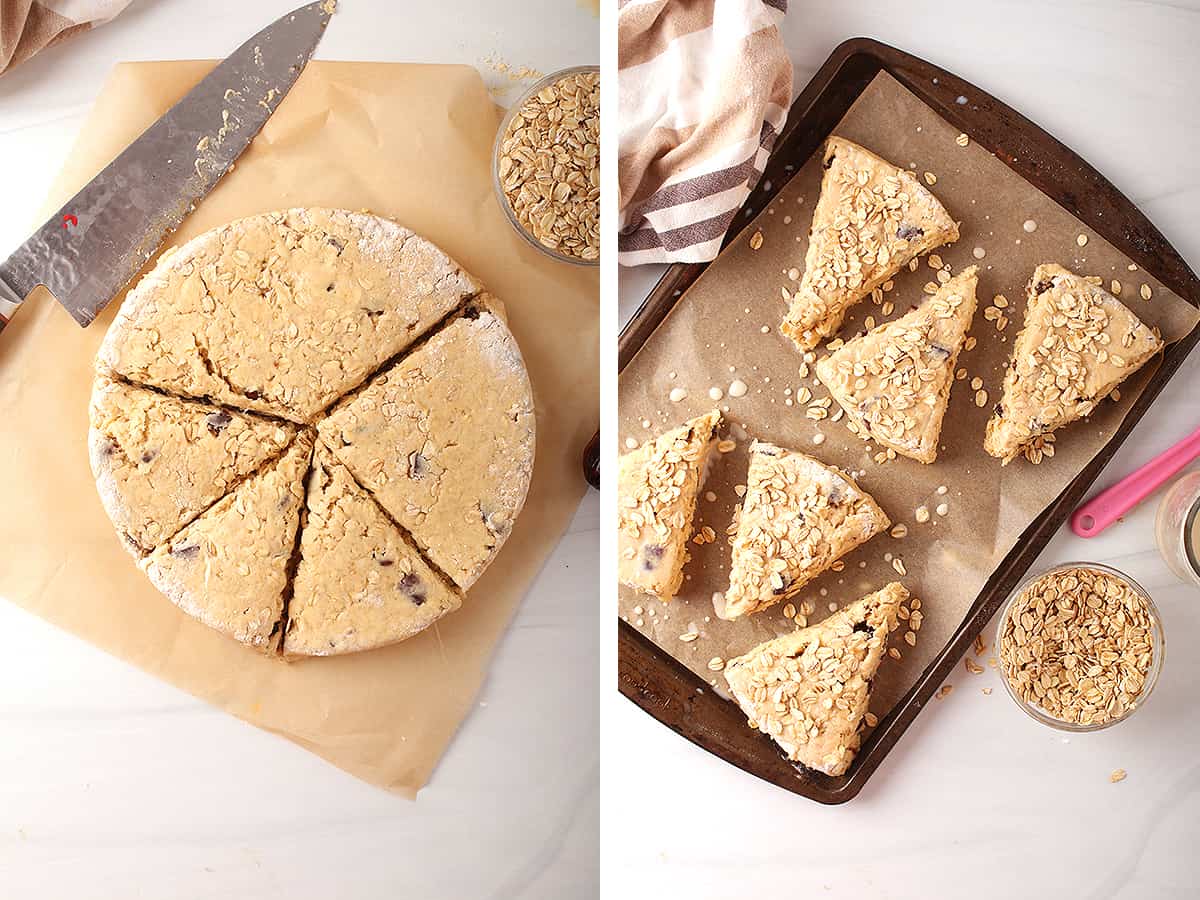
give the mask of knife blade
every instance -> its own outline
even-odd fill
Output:
[[[287,94],[309,60],[333,12],[335,0],[317,0],[286,14],[245,42],[152,125],[0,265],[0,332],[19,306],[39,284],[45,286],[84,328],[143,267],[165,239],[231,167]]]

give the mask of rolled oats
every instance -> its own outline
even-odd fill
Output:
[[[501,141],[497,173],[508,204],[523,229],[545,247],[582,260],[598,260],[600,244],[600,78],[597,72],[572,73],[551,83],[529,98],[512,118]]]
[[[1101,725],[1120,717],[1137,705],[1154,658],[1155,628],[1151,612],[1139,592],[1123,579],[1106,572],[1083,567],[1054,571],[1032,582],[1017,598],[1002,621],[998,642],[1001,669],[1017,696],[1061,721],[1083,725]]]

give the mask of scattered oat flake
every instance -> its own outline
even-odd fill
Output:
[[[1088,242],[1088,236],[1082,233],[1077,236],[1076,241],[1077,245],[1081,247],[1085,246]]]
[[[901,539],[908,535],[908,527],[903,523],[898,523],[892,527],[890,533],[893,538]]]
[[[708,661],[708,669],[712,671],[720,671],[725,667],[725,662],[720,656],[716,656]]]
[[[928,522],[930,519],[930,514],[927,506],[921,505],[916,508],[914,512],[914,517],[917,522],[922,524]]]
[[[671,390],[669,394],[669,398],[671,402],[679,402],[686,398],[688,395],[686,390],[677,386]]]
[[[878,717],[869,711],[864,714],[864,719],[869,727],[875,727],[878,723]]]
[[[1127,773],[1125,769],[1119,768],[1110,773],[1110,783],[1117,783],[1126,779]]]
[[[731,452],[737,447],[736,441],[729,439],[724,439],[718,442],[717,447],[718,452],[723,454]]]
[[[904,639],[907,644],[915,647],[917,639],[917,634],[909,629],[904,635]]]
[[[981,408],[986,406],[988,402],[988,394],[986,390],[977,390],[975,397],[975,402],[976,406]]]
[[[1116,279],[1112,279],[1110,287],[1111,293],[1116,296],[1120,296],[1122,289],[1122,285],[1120,281]]]
[[[983,259],[986,255],[986,250],[982,247],[976,246],[972,251],[973,257],[976,259]]]
[[[751,250],[759,250],[763,244],[763,236],[761,231],[756,231],[750,238],[749,243]]]
[[[908,574],[902,559],[897,557],[892,560],[892,567],[899,575],[904,576]]]
[[[679,641],[690,643],[698,639],[699,635],[696,631],[691,630],[679,636]]]
[[[723,398],[724,394],[721,388],[713,386],[709,389],[708,394],[711,400],[718,401]]]
[[[985,651],[987,646],[981,633],[975,637],[974,644],[974,651],[977,656],[982,656]]]
[[[961,133],[955,138],[955,143],[960,147],[967,147],[970,142],[969,136],[965,133]]]
[[[939,516],[945,516],[948,514],[949,510],[948,504],[944,503],[940,503],[935,509],[936,514]]]
[[[1023,228],[1025,232],[1030,233],[1035,232],[1038,226],[1035,220],[1027,219],[1023,224]]]
[[[927,171],[923,174],[924,179],[928,185],[932,186],[936,184],[937,180],[936,176],[932,173]]]
[[[729,397],[739,398],[745,395],[748,391],[748,387],[744,382],[739,379],[732,382],[729,387],[728,392]]]
[[[992,692],[992,687],[982,687],[982,693],[987,696],[990,696]]]
[[[950,694],[954,690],[954,685],[950,684],[945,684],[940,688],[936,694],[936,699],[942,699]]]
[[[893,647],[888,649],[888,655],[892,658],[899,661],[902,657],[900,652],[897,648]]]
[[[1150,300],[1152,296],[1152,290],[1149,284],[1143,283],[1140,288],[1140,295],[1143,300]]]
[[[968,656],[964,658],[965,667],[967,671],[974,675],[982,674],[985,670],[984,668],[976,663]]]

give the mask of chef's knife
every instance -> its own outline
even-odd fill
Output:
[[[0,331],[35,287],[43,284],[84,328],[140,270],[164,240],[233,165],[299,77],[328,24],[336,0],[321,0],[293,10],[248,40],[142,134],[0,266]]]

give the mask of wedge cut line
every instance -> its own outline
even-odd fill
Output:
[[[900,168],[851,141],[833,135],[827,142],[824,155],[825,172],[811,227],[804,272],[781,328],[801,351],[810,351],[839,329],[847,311],[919,255],[958,238],[958,226],[935,196],[911,172]]]
[[[130,291],[100,349],[98,364],[134,381],[152,384],[185,396],[207,397],[306,423],[445,316],[484,288],[439,249],[391,220],[346,210],[312,208],[283,210],[246,217],[204,233],[161,256],[157,265]],[[292,364],[284,368],[273,364],[284,357]]]
[[[121,382],[98,377],[90,403],[89,458],[104,508],[135,558],[152,551],[266,465],[286,451],[298,432],[295,426],[188,399],[173,397]]]
[[[461,606],[461,595],[427,564],[416,549],[323,442],[316,443],[307,495],[307,518],[301,535],[300,554],[282,645],[284,656],[323,656],[374,649],[409,638]]]
[[[524,503],[534,466],[535,418],[532,391],[519,348],[503,320],[487,308],[473,308],[469,315],[466,311],[331,412],[317,427],[324,442],[397,523],[413,538],[431,561],[463,590],[472,586],[505,542]]]
[[[143,560],[140,565],[157,588],[182,609],[205,624],[263,652],[273,651],[283,613],[283,600],[288,584],[288,569],[300,524],[304,478],[311,460],[314,436],[310,429],[297,436],[288,450],[262,471],[250,477]]]
[[[929,465],[936,459],[941,428],[953,384],[957,361],[976,309],[977,269],[973,266],[943,284],[935,294],[899,318],[851,340],[816,364],[817,375],[847,416],[859,436]]]

